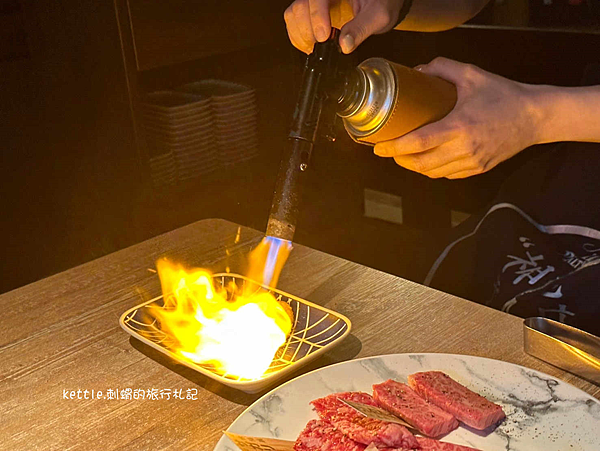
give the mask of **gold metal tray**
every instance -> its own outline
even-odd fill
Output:
[[[531,355],[586,379],[596,384],[600,384],[600,338],[574,327],[542,317],[532,317],[524,320],[524,351]]]
[[[209,366],[204,366],[190,361],[172,351],[175,341],[173,337],[156,327],[156,321],[148,319],[149,306],[164,306],[162,295],[126,311],[120,318],[120,326],[132,336],[184,365],[226,385],[250,393],[256,393],[272,385],[278,380],[337,345],[349,334],[351,327],[350,319],[340,314],[279,290],[260,285],[240,275],[220,273],[212,276],[216,287],[225,288],[233,281],[242,290],[247,283],[255,284],[258,290],[266,290],[272,293],[276,299],[288,303],[293,311],[294,323],[290,334],[286,342],[277,352],[268,370],[258,379],[250,380],[232,376],[227,374],[221,375],[217,373]]]

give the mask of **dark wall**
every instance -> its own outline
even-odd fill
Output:
[[[3,258],[0,264],[1,279],[0,292],[74,265],[117,248],[119,243],[108,242],[103,231],[103,223],[127,216],[132,197],[127,179],[137,177],[135,149],[132,139],[120,45],[112,2],[56,0],[23,1],[19,4],[28,54],[0,62],[1,96],[0,144],[2,157],[0,183],[0,205],[4,219],[0,222]]]

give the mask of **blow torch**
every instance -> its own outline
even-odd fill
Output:
[[[338,43],[339,37],[339,30],[333,29],[328,41],[315,44],[314,51],[307,57],[303,72],[302,81],[297,102],[294,110],[286,147],[283,153],[267,227],[266,235],[285,240],[292,241],[295,231],[301,195],[301,186],[310,162],[311,155],[317,135],[322,109],[331,91],[332,85],[337,79],[338,66],[341,54]]]
[[[338,43],[340,31],[333,28],[329,39],[322,43],[316,43],[313,52],[308,56],[305,64],[299,96],[294,111],[287,144],[282,158],[266,232],[267,236],[291,242],[295,232],[301,193],[301,184],[307,170],[321,120],[323,110],[333,117],[326,120],[331,123],[336,114],[342,117],[345,129],[355,142],[371,145],[398,137],[426,124],[441,119],[452,110],[456,102],[456,87],[450,82],[380,58],[369,58],[353,69],[348,69]]]

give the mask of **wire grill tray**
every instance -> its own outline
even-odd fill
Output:
[[[249,380],[226,374],[219,374],[211,366],[198,364],[186,359],[172,351],[176,342],[174,338],[157,327],[156,320],[149,315],[149,306],[164,306],[162,295],[126,311],[120,318],[120,325],[130,335],[172,358],[178,362],[226,385],[251,393],[262,390],[287,374],[317,357],[339,343],[350,332],[351,324],[347,318],[340,314],[279,290],[259,285],[243,276],[235,274],[213,274],[213,282],[217,288],[227,288],[232,282],[240,289],[251,283],[258,290],[268,290],[277,300],[285,302],[292,308],[294,322],[292,330],[284,345],[280,347],[267,371],[258,379]],[[227,290],[228,294],[232,294],[234,290]]]

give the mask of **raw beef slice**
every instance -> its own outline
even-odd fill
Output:
[[[429,371],[412,374],[408,378],[409,385],[418,393],[427,400],[453,415],[459,420],[465,424],[478,430],[483,430],[503,420],[505,416],[501,406],[493,403],[482,396],[470,390],[457,382],[441,371]]]
[[[341,402],[339,398],[374,406],[378,405],[368,393],[354,392],[345,392],[329,395],[311,402],[321,420],[329,423],[354,441],[367,445],[372,444],[378,446],[414,449],[419,447],[417,440],[404,426],[376,419],[366,417],[358,412],[353,408]]]
[[[328,423],[316,420],[311,420],[300,434],[294,445],[294,451],[364,451],[367,446],[355,442],[341,433]]]
[[[413,426],[425,435],[432,437],[437,437],[445,434],[457,428],[459,423],[454,416],[421,398],[418,394],[405,384],[390,379],[384,383],[373,385],[374,397],[377,403],[386,410],[400,417]]]

